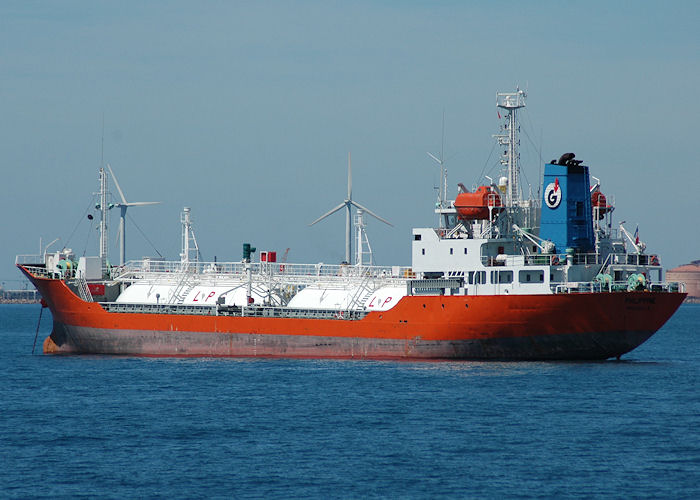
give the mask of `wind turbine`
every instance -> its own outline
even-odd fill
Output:
[[[351,244],[352,240],[351,235],[351,212],[352,206],[365,212],[382,222],[393,227],[391,223],[377,215],[367,208],[358,203],[352,199],[352,184],[351,161],[351,155],[349,151],[348,156],[348,182],[347,197],[343,202],[308,225],[311,226],[340,210],[346,208],[346,227],[345,250],[345,262],[350,263],[351,259]]]
[[[135,206],[140,206],[158,204],[161,202],[127,202],[123,192],[120,187],[118,181],[109,164],[106,165],[113,179],[122,201],[113,205],[120,208],[120,222],[119,226],[120,242],[120,265],[124,265],[125,261],[125,218],[128,207]]]

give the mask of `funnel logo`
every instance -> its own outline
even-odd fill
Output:
[[[545,189],[544,196],[545,202],[548,207],[552,209],[557,208],[560,204],[563,196],[561,187],[560,189],[558,178],[555,178],[555,182],[547,185]]]

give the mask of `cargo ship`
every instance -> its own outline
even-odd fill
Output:
[[[436,227],[413,228],[411,266],[374,266],[363,216],[378,216],[352,199],[349,170],[348,199],[320,219],[336,211],[346,209],[346,260],[338,264],[294,264],[270,251],[258,251],[246,242],[239,262],[201,262],[189,208],[181,213],[182,249],[179,260],[148,259],[124,261],[124,214],[129,206],[110,167],[100,169],[100,254],[76,258],[70,249],[34,256],[17,256],[16,265],[36,287],[53,316],[53,329],[42,345],[45,353],[128,355],[132,356],[261,357],[459,360],[599,360],[619,357],[641,345],[669,319],[686,297],[682,283],[666,283],[658,255],[649,254],[637,234],[630,234],[622,223],[613,228],[614,201],[602,193],[600,181],[570,152],[544,165],[541,196],[525,198],[520,183],[518,112],[525,106],[525,91],[497,93],[497,109],[504,114],[496,140],[503,149],[501,177],[470,189],[460,183],[454,200],[448,196],[447,175],[440,155],[441,183],[435,209]],[[120,265],[110,265],[107,254],[109,207],[122,207]],[[107,183],[111,175],[122,200],[111,204]],[[349,222],[354,207],[354,237]]]

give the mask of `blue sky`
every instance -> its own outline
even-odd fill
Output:
[[[540,148],[546,161],[573,150],[603,182],[603,192],[616,198],[616,221],[625,220],[631,232],[639,224],[641,237],[667,268],[700,258],[698,129],[700,74],[700,3],[688,2],[351,2],[3,2],[0,6],[0,158],[3,243],[0,248],[0,279],[12,288],[20,278],[13,266],[15,254],[38,252],[39,236],[46,242],[58,237],[78,254],[97,254],[97,234],[84,215],[97,188],[104,115],[104,161],[111,164],[129,201],[158,200],[162,205],[130,209],[127,256],[132,259],[156,253],[130,220],[134,220],[161,254],[177,260],[180,246],[179,211],[190,205],[204,259],[240,260],[242,242],[282,253],[289,246],[289,261],[338,263],[344,256],[344,217],[339,214],[310,228],[311,221],[342,201],[345,193],[347,151],[353,151],[354,198],[395,224],[393,229],[372,220],[367,228],[378,264],[410,264],[410,228],[434,224],[432,209],[439,172],[425,151],[439,152],[443,109],[445,113],[445,150],[452,196],[459,181],[469,186],[482,182],[481,171],[498,176],[491,134],[498,132],[495,92],[528,88],[522,152],[524,176],[537,190]],[[118,259],[115,210],[110,241],[113,262]]]

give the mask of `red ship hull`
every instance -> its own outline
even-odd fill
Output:
[[[54,329],[43,345],[46,353],[82,353],[151,356],[303,357],[324,358],[528,360],[604,359],[621,356],[642,344],[668,320],[685,298],[685,293],[651,292],[582,293],[545,295],[453,296],[406,296],[391,310],[371,313],[359,320],[123,313],[107,312],[99,304],[82,301],[62,281],[37,277],[27,273],[45,300],[53,315]]]

